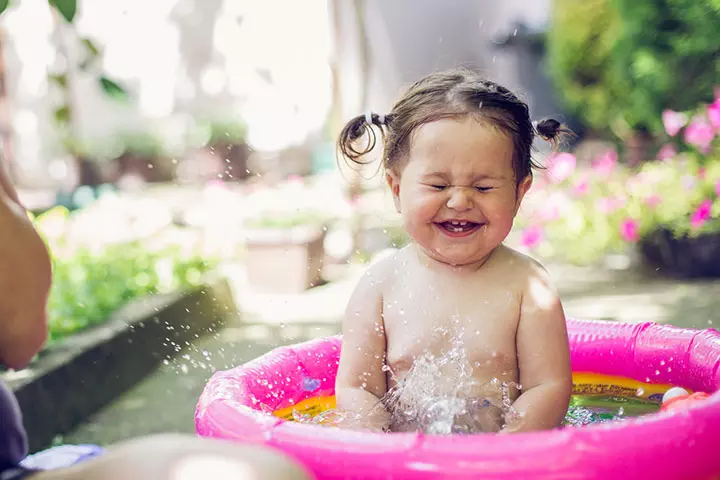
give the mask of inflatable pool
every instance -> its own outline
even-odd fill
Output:
[[[673,386],[715,394],[688,408],[664,411],[617,421],[534,433],[436,436],[417,433],[370,433],[289,421],[295,411],[313,415],[334,407],[334,382],[341,344],[340,337],[329,337],[277,349],[251,362],[228,371],[216,372],[207,384],[199,400],[194,419],[198,435],[265,444],[288,453],[307,466],[320,479],[361,478],[365,479],[508,478],[518,479],[635,478],[705,480],[720,479],[720,391],[720,334],[714,330],[689,330],[649,323],[633,324],[586,320],[568,320],[574,380],[574,394],[579,397],[606,396],[637,398],[660,405],[663,393]]]

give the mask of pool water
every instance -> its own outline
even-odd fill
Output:
[[[564,422],[565,426],[580,426],[618,421],[633,417],[659,412],[660,407],[658,403],[636,398],[605,396],[587,396],[577,395],[572,397]]]

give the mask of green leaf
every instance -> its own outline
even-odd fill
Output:
[[[50,4],[56,8],[59,13],[63,16],[68,23],[72,23],[77,11],[77,0],[48,0]]]
[[[54,115],[55,121],[60,124],[65,124],[69,123],[70,119],[70,109],[68,105],[64,105],[55,110]]]
[[[100,55],[100,51],[98,47],[89,39],[84,37],[81,41],[81,42],[88,52],[92,57],[96,57]]]
[[[128,94],[126,90],[115,82],[104,76],[101,76],[99,79],[100,85],[104,92],[107,96],[116,100],[127,100]]]
[[[57,85],[61,88],[66,89],[67,87],[67,74],[51,74],[47,76],[49,80]]]
[[[9,6],[10,2],[9,0],[0,0],[0,14],[1,14],[6,11]]]

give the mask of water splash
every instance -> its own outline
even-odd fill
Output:
[[[520,417],[512,406],[511,389],[520,387],[512,382],[501,382],[497,378],[483,384],[473,377],[473,369],[462,341],[462,332],[454,338],[448,351],[438,356],[427,353],[417,357],[404,378],[398,380],[388,366],[387,371],[397,383],[381,400],[391,417],[391,429],[395,431],[421,431],[425,433],[442,435],[476,433],[499,430],[510,420],[515,421]],[[438,331],[443,335],[448,335],[448,331]]]
[[[381,368],[395,385],[383,397],[378,404],[387,410],[391,418],[390,431],[418,431],[435,435],[466,434],[497,431],[510,422],[515,423],[522,419],[513,407],[512,389],[521,390],[520,385],[495,379],[483,383],[474,378],[473,369],[463,342],[464,332],[458,316],[450,323],[450,329],[438,328],[433,333],[434,337],[444,337],[443,342],[451,347],[441,355],[434,355],[428,352],[414,359],[413,364],[401,380],[387,364]],[[292,417],[295,421],[326,426],[339,426],[351,428],[355,425],[362,425],[362,419],[356,413],[339,409],[332,409],[315,416],[295,412]]]

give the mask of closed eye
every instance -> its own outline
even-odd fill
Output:
[[[448,187],[444,185],[440,185],[436,184],[437,185],[430,185],[431,188],[438,190],[443,190]]]
[[[475,189],[481,192],[486,192],[491,190],[495,188],[493,187],[475,187]]]

